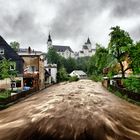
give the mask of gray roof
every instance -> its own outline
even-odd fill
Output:
[[[28,52],[28,48],[19,48],[18,53],[22,52],[21,53],[23,52],[24,53]],[[31,49],[31,53],[43,53],[40,51],[36,51],[33,49]]]
[[[84,71],[80,70],[74,70],[73,73],[80,75],[87,75]]]
[[[57,45],[53,45],[53,48],[58,52],[66,52],[64,51],[69,50],[71,52],[73,52],[73,50],[68,46]]]

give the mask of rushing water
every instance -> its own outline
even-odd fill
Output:
[[[0,140],[140,140],[140,107],[131,104],[111,94],[102,87],[100,83],[96,83],[89,80],[81,80],[81,81],[70,83],[64,83],[50,87],[31,97],[12,106],[7,109],[0,112]]]

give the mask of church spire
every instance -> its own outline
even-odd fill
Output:
[[[48,42],[52,42],[51,36],[49,32],[48,41]]]
[[[51,48],[52,46],[52,41],[51,37],[50,32],[49,32],[47,44],[48,48]]]
[[[91,42],[88,36],[87,43],[87,44],[91,44]]]

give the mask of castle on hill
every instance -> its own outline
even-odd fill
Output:
[[[51,35],[49,34],[47,42],[47,46],[48,50],[50,48],[54,48],[58,54],[67,59],[67,58],[71,57],[72,58],[89,57],[90,57],[95,54],[96,49],[93,49],[92,46],[90,39],[88,38],[84,45],[82,46],[82,50],[81,50],[78,52],[74,52],[71,48],[70,46],[58,45],[53,45]]]
[[[78,53],[78,57],[90,57],[95,54],[96,49],[93,49],[92,46],[90,39],[88,38],[86,43],[85,41],[85,43],[82,47],[82,51],[81,49]]]

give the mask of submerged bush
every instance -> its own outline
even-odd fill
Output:
[[[80,79],[76,76],[73,76],[69,78],[69,82],[78,81]]]

